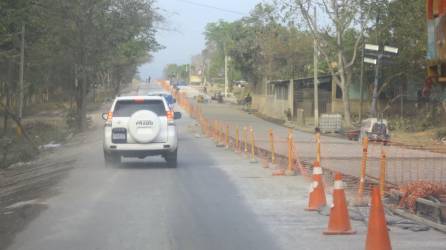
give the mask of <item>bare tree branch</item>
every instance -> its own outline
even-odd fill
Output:
[[[399,77],[404,75],[406,73],[402,72],[398,72],[400,73],[397,73],[388,78],[379,89],[378,91],[378,95],[380,95],[385,89],[386,88],[390,85],[392,84],[393,80]]]
[[[29,136],[26,131],[23,127],[19,118],[12,112],[2,103],[0,101],[0,106],[3,110],[2,111],[8,114],[9,118],[10,116],[14,122],[15,122],[22,132],[25,139],[30,143],[34,150],[38,152],[39,150],[38,146],[36,144]]]
[[[319,53],[320,51],[324,58],[324,59],[329,67],[329,69],[330,73],[334,76],[338,75],[338,72],[335,72],[331,66],[330,61],[328,54],[322,47],[321,45],[321,41],[324,40],[316,28],[315,20],[311,17],[308,11],[309,7],[305,8],[301,2],[298,2],[299,6],[305,21],[306,21],[312,35],[316,38],[316,42],[318,49]]]
[[[327,14],[329,18],[333,23],[337,23],[336,17],[334,16],[333,15],[332,10],[331,12],[329,7],[328,6],[328,2],[327,4],[326,0],[323,0],[322,3],[323,8],[324,6],[325,11]]]
[[[363,38],[366,24],[365,20],[368,20],[369,17],[371,12],[371,6],[369,6],[365,18],[362,18],[361,23],[361,30],[360,34],[357,38],[355,42],[355,44],[353,48],[353,54],[352,58],[348,64],[346,66],[347,68],[351,67],[355,63],[357,55],[359,44]]]
[[[382,111],[382,113],[385,113],[389,108],[390,110],[391,106],[393,103],[394,102],[400,98],[402,98],[404,97],[400,94],[396,96],[390,100],[389,101],[386,106]]]

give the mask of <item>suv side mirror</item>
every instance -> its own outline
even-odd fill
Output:
[[[102,113],[102,115],[101,116],[104,121],[106,121],[108,117],[108,113]]]
[[[182,118],[182,113],[180,112],[174,112],[174,119],[177,120]]]

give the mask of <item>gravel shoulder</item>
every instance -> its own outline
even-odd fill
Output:
[[[88,114],[92,119],[92,124],[88,131],[74,135],[70,135],[63,144],[55,144],[51,147],[44,150],[35,160],[27,162],[19,162],[5,169],[0,169],[0,250],[5,249],[13,240],[16,234],[25,229],[27,225],[45,211],[48,207],[45,201],[59,193],[58,189],[55,188],[60,181],[67,177],[79,159],[79,156],[88,151],[88,148],[82,148],[82,145],[88,144],[97,140],[97,135],[101,128],[100,111],[93,111]],[[47,122],[48,121],[40,116],[39,120]],[[133,91],[131,89],[127,89],[128,93]]]

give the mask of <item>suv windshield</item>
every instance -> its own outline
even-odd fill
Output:
[[[129,117],[134,113],[140,110],[148,110],[153,112],[159,116],[166,116],[166,110],[164,104],[161,100],[145,100],[140,102],[136,102],[133,100],[123,100],[117,102],[114,109],[113,114],[114,117]]]

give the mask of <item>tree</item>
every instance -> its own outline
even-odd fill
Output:
[[[187,81],[188,78],[189,80],[189,65],[187,64],[181,65],[173,64],[169,64],[165,66],[164,71],[164,76],[170,79],[173,79]]]
[[[28,102],[32,102],[32,96],[42,93],[52,93],[56,97],[61,99],[75,97],[76,108],[75,113],[78,128],[84,130],[86,123],[86,107],[92,92],[92,87],[101,84],[105,81],[112,86],[116,94],[120,90],[121,84],[130,82],[136,73],[138,65],[151,59],[151,54],[162,48],[155,39],[156,30],[155,25],[163,20],[155,9],[153,0],[35,0],[6,0],[0,2],[0,71],[1,95],[4,106],[8,110],[12,109],[16,100],[13,93],[18,91],[16,87],[18,75],[17,71],[18,41],[21,23],[25,23],[27,28],[25,76],[25,90]],[[9,112],[3,112],[6,116]]]
[[[221,74],[224,56],[229,55],[231,59],[231,69],[234,75],[238,75],[245,80],[247,80],[255,85],[262,80],[267,79],[288,79],[300,76],[306,76],[308,73],[308,65],[311,63],[312,53],[309,49],[312,45],[311,35],[307,32],[302,32],[292,25],[286,25],[282,23],[275,7],[269,4],[258,4],[248,16],[233,22],[223,22],[211,23],[207,25],[205,34],[207,43],[206,49],[202,53],[209,66],[208,74],[215,75]]]
[[[289,1],[281,1],[283,8],[288,9],[287,16],[288,20],[299,20],[303,22],[316,40],[317,42],[318,50],[321,54],[335,82],[341,88],[344,112],[344,120],[347,126],[352,126],[351,118],[349,90],[352,83],[353,67],[355,63],[365,27],[371,12],[371,3],[365,0],[321,0],[317,1],[307,0],[293,0]],[[324,16],[326,16],[329,23],[320,27],[316,26],[316,21],[311,12],[314,9],[322,10]],[[355,41],[351,48],[352,52],[349,56],[346,41],[348,31],[358,29]],[[330,42],[334,40],[334,47]]]
[[[379,37],[382,44],[400,48],[398,56],[391,59],[390,63],[391,67],[385,67],[383,70],[384,79],[382,84],[379,89],[379,95],[387,91],[391,91],[394,87],[398,89],[410,86],[400,86],[409,79],[412,79],[406,84],[419,84],[418,88],[421,88],[421,84],[425,78],[425,69],[426,39],[427,35],[425,13],[425,1],[421,0],[411,1],[406,1],[399,0],[386,3],[382,8],[382,20],[378,26],[371,30],[370,35],[371,38]],[[395,84],[401,84],[396,87]],[[410,89],[415,89],[418,87],[414,87]]]
[[[32,13],[34,8],[34,5],[28,1],[22,0],[5,0],[0,3],[0,82],[3,90],[0,93],[0,99],[3,99],[4,131],[5,134],[8,122],[9,114],[13,114],[13,101],[17,100],[16,92],[22,92],[24,87],[18,87],[17,80],[19,74],[18,67],[20,52],[20,40],[22,32],[22,27],[33,23]],[[20,109],[19,120],[21,117],[21,111]]]

